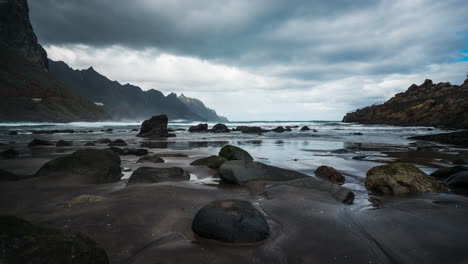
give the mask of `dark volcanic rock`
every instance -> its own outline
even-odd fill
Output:
[[[366,188],[377,193],[392,195],[398,195],[414,193],[431,192],[442,192],[447,191],[447,188],[442,184],[432,179],[414,165],[406,163],[396,163],[392,164],[379,166],[373,168],[367,172],[365,183]]]
[[[405,92],[397,94],[392,98],[383,104],[379,105],[375,105],[356,110],[355,112],[349,113],[343,118],[343,122],[353,122],[367,124],[383,124],[405,126],[440,126],[456,128],[468,128],[468,81],[466,81],[460,86],[443,83],[433,84],[432,80],[427,80],[420,86],[414,84]],[[466,136],[464,141],[466,144]]]
[[[439,169],[431,174],[429,174],[433,177],[440,179],[445,179],[454,174],[464,171],[468,171],[468,167],[460,166],[454,166],[452,167],[448,167]]]
[[[127,146],[127,144],[124,140],[120,139],[117,139],[113,141],[108,144],[108,146]]]
[[[208,130],[208,124],[201,124],[203,123],[199,124],[195,126],[192,126],[187,130],[192,133],[195,132],[207,132]]]
[[[307,126],[303,126],[300,130],[301,131],[308,131],[311,129]]]
[[[159,116],[154,116],[150,119],[143,122],[141,127],[140,132],[137,136],[140,137],[152,138],[171,137],[176,136],[173,134],[169,134],[167,130],[167,127],[168,119],[166,115],[157,115]]]
[[[260,133],[267,132],[267,130],[260,128],[262,127],[257,127],[253,126],[255,127],[248,127],[242,128],[241,132],[244,133]]]
[[[102,139],[98,139],[96,142],[96,143],[101,144],[108,144],[112,142],[110,139],[106,138]]]
[[[47,146],[54,145],[51,142],[43,140],[37,139],[33,139],[30,143],[29,141],[28,147],[43,146]]]
[[[5,181],[15,181],[20,179],[21,178],[17,175],[5,170],[0,169],[0,182]]]
[[[253,159],[251,155],[246,151],[238,147],[230,145],[227,145],[222,147],[219,153],[219,156],[228,160],[236,160],[253,161]]]
[[[228,160],[225,158],[213,155],[214,156],[211,156],[203,158],[193,161],[190,165],[197,166],[206,166],[213,169],[217,169]]]
[[[211,130],[211,132],[216,133],[229,133],[230,131],[230,129],[224,124],[219,123],[215,125],[214,125]]]
[[[419,136],[410,137],[407,139],[421,140],[432,141],[441,143],[448,144],[463,146],[468,147],[468,131],[459,131],[461,132],[444,133]]]
[[[123,150],[125,154],[126,155],[130,155],[143,156],[147,154],[148,154],[148,150],[146,149],[127,148],[124,148]]]
[[[63,147],[72,146],[73,144],[72,142],[63,140],[59,140],[56,144],[57,147]]]
[[[144,162],[153,163],[164,163],[164,161],[160,156],[153,154],[155,155],[145,155],[138,159],[137,162],[138,163],[146,163]]]
[[[87,142],[83,145],[86,146],[95,146],[95,143],[93,142]]]
[[[123,155],[125,155],[125,153],[123,149],[118,147],[112,146],[108,148],[110,149],[109,150],[113,151],[115,153],[120,156]]]
[[[19,152],[13,149],[8,149],[2,152],[1,153],[2,158],[7,159],[15,159],[19,157]]]
[[[78,263],[101,264],[105,264],[109,263],[106,252],[101,248],[94,241],[89,238],[79,234],[68,233],[54,229],[47,229],[35,226],[22,219],[12,216],[0,215],[0,262],[5,263],[31,263],[40,264],[63,263],[78,264]]]
[[[186,171],[181,168],[176,167],[168,168],[141,167],[134,171],[129,179],[128,184],[129,185],[147,183],[152,183],[174,181],[186,181],[190,180],[190,174]]]
[[[105,149],[101,150],[95,149],[81,149],[69,155],[57,158],[48,162],[39,169],[35,176],[40,177],[46,177],[57,180],[63,180],[71,183],[92,184],[110,183],[119,181],[121,177],[120,157],[117,154],[110,150]]]
[[[320,166],[320,167],[316,169],[315,173],[317,177],[323,178],[335,183],[340,184],[344,184],[345,180],[344,176],[338,172],[334,168],[326,166]]]
[[[463,172],[459,172],[449,177],[445,182],[446,185],[453,189],[463,189],[468,190],[468,171],[461,171]]]
[[[192,227],[193,232],[199,237],[229,243],[253,243],[262,241],[268,238],[270,231],[269,226],[263,214],[254,207],[250,202],[238,200],[221,200],[212,202],[206,205],[198,211],[193,220]]]
[[[224,163],[219,169],[219,173],[221,178],[224,182],[238,184],[243,184],[252,181],[288,181],[308,177],[310,177],[306,175],[298,172],[268,165],[258,162],[251,161],[233,160]]]
[[[10,131],[9,133],[8,131],[8,135],[18,135],[18,132],[14,131]]]
[[[277,127],[271,130],[274,132],[281,133],[281,132],[285,132],[285,131],[284,127],[280,126]]]

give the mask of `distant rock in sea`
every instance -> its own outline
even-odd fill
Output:
[[[432,126],[454,128],[468,128],[468,78],[461,86],[444,83],[433,84],[432,80],[427,80],[421,85],[411,85],[406,92],[396,94],[395,96],[383,104],[370,106],[360,109],[348,114],[343,118],[343,122],[350,122],[366,124],[382,124],[402,126]]]

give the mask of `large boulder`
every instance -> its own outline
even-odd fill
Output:
[[[174,181],[186,181],[190,180],[190,174],[186,171],[181,168],[176,167],[168,168],[141,167],[134,171],[129,179],[128,184],[130,185],[134,184],[147,183],[152,183]]]
[[[46,177],[56,179],[69,179],[69,183],[92,184],[110,183],[119,181],[121,177],[121,169],[120,165],[121,161],[119,155],[108,149],[81,149],[69,155],[57,158],[48,162],[39,169],[35,176],[40,177]]]
[[[218,155],[223,158],[224,158],[228,160],[236,160],[253,161],[253,159],[251,155],[246,151],[238,147],[230,145],[227,145],[222,147]]]
[[[195,132],[207,132],[208,130],[208,124],[201,124],[203,123],[199,124],[195,126],[192,126],[187,130],[192,133]]]
[[[50,146],[54,144],[50,142],[45,140],[38,139],[34,139],[28,143],[28,147],[45,146]]]
[[[447,188],[442,184],[432,179],[414,165],[406,163],[395,163],[393,164],[378,166],[373,168],[368,171],[365,181],[365,185],[367,189],[377,193],[392,195],[398,195],[414,193],[431,192],[442,192],[447,191]]]
[[[211,132],[216,133],[229,133],[230,131],[230,129],[224,124],[219,123],[215,125],[214,125],[211,130]]]
[[[197,166],[206,166],[213,169],[217,169],[228,160],[224,158],[214,155],[212,156],[211,156],[203,158],[193,161],[190,165]]]
[[[268,165],[258,162],[251,161],[233,160],[224,163],[219,169],[219,173],[221,178],[224,182],[238,184],[243,184],[252,181],[288,181],[303,178],[309,177],[309,176],[296,171],[281,168]]]
[[[155,154],[152,155],[148,154],[141,157],[137,160],[137,163],[164,163],[164,160],[159,156]]]
[[[24,220],[13,216],[8,216],[2,215],[0,218],[0,263],[29,263],[40,264],[63,263],[78,264],[76,263],[105,264],[109,263],[106,252],[88,237],[78,234],[68,233],[59,230],[35,226]]]
[[[315,172],[315,175],[319,177],[330,181],[334,183],[340,184],[344,184],[345,180],[345,177],[335,169],[333,167],[325,166],[321,166],[317,168]]]
[[[192,225],[192,230],[198,237],[228,243],[253,243],[262,241],[268,238],[270,234],[270,229],[267,221],[261,212],[256,209],[250,202],[239,200],[221,200],[219,201],[214,201],[206,205],[198,211],[193,220]]]
[[[285,132],[285,131],[284,127],[280,126],[277,127],[271,130],[274,132],[280,133]]]
[[[19,157],[19,152],[13,149],[9,149],[2,151],[0,155],[1,155],[2,158],[7,159],[15,159]]]
[[[462,171],[451,176],[445,181],[446,185],[453,189],[461,189],[468,190],[468,171]]]
[[[454,174],[464,171],[468,171],[468,167],[462,166],[454,166],[452,167],[447,167],[439,169],[435,171],[431,174],[431,176],[439,179],[445,179]]]
[[[243,127],[241,130],[242,133],[250,133],[254,134],[254,133],[258,134],[261,133],[266,132],[268,131],[260,127],[252,126],[254,127]]]
[[[172,137],[176,135],[172,134],[169,134],[167,130],[168,119],[166,115],[157,115],[159,116],[154,116],[149,119],[150,120],[145,120],[142,124],[139,134],[136,136],[140,137],[155,138],[168,137]]]
[[[300,130],[301,131],[308,131],[311,129],[307,126],[303,126]]]

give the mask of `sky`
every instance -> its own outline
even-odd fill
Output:
[[[468,70],[468,2],[464,0],[335,0],[323,1],[301,0],[131,0],[83,0],[79,1],[57,0],[29,1],[31,22],[40,42],[53,60],[62,60],[75,69],[92,68],[111,79],[140,86],[143,90],[156,89],[167,95],[171,92],[201,99],[206,105],[232,120],[341,120],[346,112],[391,98],[395,93],[404,91],[412,84],[422,84],[425,79],[460,84],[465,80]]]

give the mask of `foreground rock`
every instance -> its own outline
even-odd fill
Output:
[[[450,167],[442,168],[432,173],[431,176],[440,179],[445,179],[454,174],[464,171],[468,171],[468,167],[462,166],[452,166],[454,167]]]
[[[164,163],[164,160],[159,156],[155,154],[153,155],[148,155],[148,154],[143,156],[137,160],[137,163]]]
[[[468,131],[461,131],[459,132],[443,133],[439,134],[435,134],[419,136],[410,137],[409,139],[420,140],[432,141],[447,144],[462,146],[468,147]]]
[[[178,167],[168,168],[141,167],[134,171],[128,181],[128,185],[148,183],[152,183],[174,181],[186,181],[190,180],[190,174],[186,171]]]
[[[396,163],[394,164],[379,166],[373,168],[367,172],[365,183],[366,188],[377,193],[391,195],[399,195],[415,193],[430,192],[442,192],[447,191],[447,188],[442,184],[430,178],[423,172],[414,165],[406,163]]]
[[[219,173],[221,178],[224,182],[238,184],[243,184],[252,181],[288,181],[303,178],[310,177],[306,175],[298,172],[268,165],[259,162],[238,160],[235,160],[224,163],[219,169]]]
[[[303,126],[300,130],[301,131],[308,131],[311,129],[307,126]]]
[[[138,137],[153,138],[172,137],[176,136],[174,134],[170,134],[167,129],[168,119],[166,115],[159,115],[157,116],[152,116],[151,119],[143,121],[140,131],[137,135]]]
[[[263,214],[254,207],[250,202],[239,200],[222,200],[209,203],[199,210],[195,216],[192,223],[192,231],[199,237],[229,243],[253,243],[262,241],[268,238],[270,231],[269,226]]]
[[[455,128],[468,128],[468,95],[468,79],[461,86],[444,83],[435,84],[430,80],[426,80],[423,84],[419,86],[414,84],[405,92],[397,94],[392,98],[383,104],[371,106],[360,109],[348,114],[343,118],[343,122],[354,122],[366,124],[383,124],[403,126],[441,126]],[[464,141],[466,144],[466,137]]]
[[[468,190],[468,171],[464,171],[455,174],[451,176],[445,181],[446,185],[453,189],[461,189]]]
[[[230,133],[230,129],[224,124],[219,123],[215,125],[214,125],[211,130],[211,132],[216,133]]]
[[[203,123],[199,124],[195,126],[192,126],[187,130],[192,133],[197,132],[207,132],[208,130],[208,124],[201,124]]]
[[[13,149],[8,149],[6,150],[1,152],[1,154],[0,154],[2,158],[7,159],[15,159],[19,157],[19,152]]]
[[[345,180],[345,177],[334,169],[334,168],[326,166],[320,166],[320,167],[316,169],[315,174],[319,177],[330,181],[334,183],[340,184],[344,184]]]
[[[197,166],[206,166],[213,169],[217,169],[228,160],[224,158],[214,155],[212,156],[211,156],[203,158],[193,161],[190,165]]]
[[[24,220],[16,217],[1,215],[0,220],[0,263],[32,263],[39,264],[62,263],[76,263],[105,264],[109,263],[106,252],[101,248],[91,239],[81,235],[69,233],[54,229],[47,229],[35,226]]]
[[[50,142],[49,141],[37,139],[34,139],[28,143],[28,147],[45,146],[50,146],[54,144]]]
[[[253,161],[253,159],[251,155],[246,151],[238,147],[230,145],[227,145],[222,147],[218,155],[223,158],[227,160],[238,160],[249,161]]]
[[[40,177],[46,177],[58,181],[62,180],[69,183],[92,184],[110,183],[119,181],[121,177],[120,157],[112,151],[107,149],[83,149],[66,156],[60,157],[48,162],[39,169],[35,176]]]

